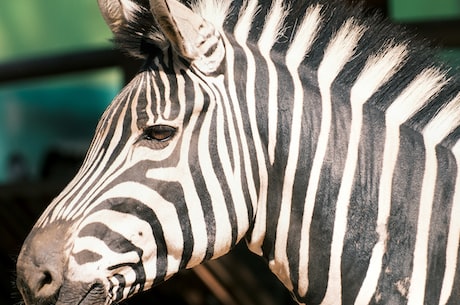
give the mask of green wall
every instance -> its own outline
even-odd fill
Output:
[[[111,33],[105,24],[99,12],[97,5],[97,0],[1,0],[0,5],[0,62],[10,59],[27,56],[35,56],[41,54],[45,54],[97,47],[110,46]]]

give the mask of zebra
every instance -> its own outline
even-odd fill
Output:
[[[265,258],[269,267],[300,304],[460,304],[460,219],[460,97],[458,76],[433,58],[434,53],[382,18],[359,7],[349,8],[338,1],[308,0],[304,1],[198,0],[189,5],[173,0],[99,0],[100,10],[121,49],[145,60],[144,66],[104,112],[82,166],[75,177],[42,214],[25,241],[17,260],[17,285],[26,304],[112,304],[161,283],[179,271],[226,254],[243,239],[251,251]]]

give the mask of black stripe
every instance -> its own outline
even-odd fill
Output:
[[[458,305],[458,302],[460,298],[460,248],[459,246],[457,253],[457,260],[455,276],[451,294],[449,299],[447,303],[447,305]]]
[[[424,173],[425,161],[425,149],[422,136],[403,125],[401,128],[399,152],[392,183],[392,202],[390,216],[388,222],[388,232],[389,236],[386,255],[383,264],[378,286],[381,293],[381,299],[383,303],[394,304],[407,304],[407,291],[409,283],[404,282],[411,277],[413,265],[413,253],[415,246],[419,208],[421,186]],[[397,289],[398,284],[402,284],[405,293]]]
[[[375,108],[366,104],[363,109],[363,125],[358,154],[358,160],[350,202],[349,211],[347,221],[347,228],[345,236],[341,267],[343,288],[342,295],[343,304],[353,304],[356,298],[366,274],[373,248],[378,238],[376,231],[378,208],[379,179],[382,171],[382,167],[381,154],[384,148],[384,138],[374,136],[384,134],[385,130],[385,122],[381,112]]]
[[[276,68],[278,76],[278,84],[277,101],[279,106],[277,121],[278,123],[276,137],[275,157],[273,166],[268,169],[267,215],[266,220],[266,233],[262,248],[265,256],[268,260],[272,260],[274,256],[274,249],[276,237],[276,232],[279,220],[279,216],[281,208],[283,185],[289,152],[289,148],[291,139],[291,129],[293,116],[291,110],[294,104],[293,97],[294,88],[293,81],[287,68],[284,66],[277,65]],[[283,127],[288,126],[288,128]]]
[[[205,221],[207,234],[208,244],[204,260],[210,259],[214,253],[216,221],[212,203],[212,200],[204,178],[199,158],[199,149],[198,151],[199,136],[192,136],[188,153],[188,162],[196,190],[199,197]],[[207,113],[209,102],[209,97],[204,91],[204,106],[197,119],[194,131],[193,130],[194,135],[199,135],[201,131],[202,125],[206,115],[212,115],[211,113]],[[217,157],[217,155],[213,157]]]
[[[300,74],[304,90],[303,103],[303,112],[301,128],[301,135],[298,160],[294,181],[292,203],[290,217],[289,233],[287,243],[288,255],[291,278],[295,292],[298,291],[298,273],[299,255],[306,255],[302,253],[299,253],[300,245],[302,241],[299,232],[301,232],[305,206],[305,199],[312,166],[312,162],[317,146],[320,127],[321,107],[318,107],[318,102],[320,95],[318,88],[316,71],[309,71],[309,73],[302,73],[306,71],[301,70]],[[301,296],[296,295],[297,299],[302,300]]]
[[[136,280],[131,284],[131,288],[139,285],[142,291],[145,284],[146,276],[142,260],[143,250],[136,246],[122,235],[113,231],[103,223],[95,222],[87,225],[81,229],[78,235],[80,237],[84,237],[89,236],[97,238],[104,242],[108,248],[115,252],[121,253],[136,252],[139,258],[139,261],[135,263],[121,263],[114,265],[108,267],[108,270],[115,270],[124,267],[128,267],[132,269],[136,276]]]
[[[99,239],[105,243],[112,251],[120,253],[135,252],[138,254],[140,261],[142,257],[143,250],[136,246],[122,235],[118,233],[113,231],[103,223],[99,222],[94,222],[88,224],[81,229],[78,234],[78,237],[94,237]]]
[[[228,183],[227,178],[225,174],[223,169],[221,160],[219,158],[219,154],[218,152],[219,148],[222,149],[222,147],[218,147],[217,136],[217,109],[212,116],[211,129],[209,135],[209,153],[211,157],[211,161],[214,172],[220,184],[221,189],[224,197],[225,203],[229,217],[229,222],[231,225],[231,247],[236,245],[238,234],[238,222],[231,190]],[[232,156],[231,150],[232,150],[230,138],[225,137],[228,154]],[[223,107],[223,105],[216,105],[216,107]],[[226,122],[228,119],[226,116],[225,118]]]
[[[147,109],[148,101],[147,92],[148,94],[147,88],[149,85],[150,89],[150,97],[149,97],[152,101],[152,107],[155,103],[154,102],[156,98],[154,90],[150,83],[151,79],[152,78],[148,75],[152,72],[148,71],[145,71],[138,75],[142,77],[143,82],[139,82],[138,86],[141,86],[140,91],[137,99],[136,112],[137,118],[136,123],[138,129],[141,130],[145,129],[147,127],[147,123],[150,119],[147,113]],[[157,117],[154,115],[154,119],[156,122]],[[154,111],[152,108],[152,114]]]
[[[153,210],[149,207],[142,203],[132,199],[126,199],[119,203],[112,203],[110,209],[117,212],[126,213],[134,216],[145,222],[149,223],[152,230],[152,235],[154,236],[157,247],[157,270],[156,279],[162,281],[166,274],[168,264],[167,259],[167,252],[165,236],[163,230],[159,221]]]
[[[315,280],[310,282],[309,290],[305,300],[315,303],[320,301],[325,294],[328,283],[328,274],[330,262],[332,236],[336,211],[336,205],[342,179],[348,145],[348,141],[350,132],[351,109],[348,101],[341,96],[349,97],[349,92],[344,92],[340,87],[332,86],[332,120],[329,132],[329,138],[327,146],[327,150],[323,160],[319,182],[315,200],[315,204],[310,232],[310,241],[309,274],[312,274]]]
[[[171,49],[170,49],[169,56],[171,60],[168,67],[163,66],[164,71],[164,75],[167,77],[167,81],[169,85],[170,92],[170,96],[165,96],[160,100],[170,100],[170,112],[168,117],[165,117],[164,114],[165,108],[163,107],[161,109],[162,114],[161,116],[166,120],[172,120],[176,119],[180,112],[179,95],[186,94],[183,91],[179,92],[178,87],[178,75],[184,75],[181,72],[182,65],[178,68],[179,61],[177,59],[175,64],[173,65],[171,56],[173,56]],[[187,95],[186,104],[190,98],[194,96]],[[161,79],[157,78],[158,82]],[[164,102],[164,107],[167,104]],[[163,101],[161,104],[163,106],[163,105]]]
[[[102,257],[101,255],[90,250],[85,249],[77,253],[73,254],[73,256],[78,264],[81,265],[88,263],[95,262],[101,259]]]
[[[458,168],[455,159],[449,151],[442,146],[438,146],[436,150],[438,161],[438,169],[430,227],[428,246],[428,265],[425,295],[425,304],[438,304],[443,281],[444,272],[446,264],[446,256],[447,238],[449,231],[453,201],[453,196],[455,192],[455,180],[450,177],[456,177]]]
[[[157,274],[156,278],[160,283],[164,280],[166,273],[168,264],[167,259],[167,252],[165,236],[159,220],[152,209],[140,202],[131,198],[113,198],[106,201],[99,205],[90,212],[93,213],[104,209],[129,214],[136,217],[141,221],[144,221],[148,223],[152,229],[152,234],[155,239],[155,243],[157,247]],[[125,249],[133,251],[141,251],[143,250],[132,245],[130,249],[129,244],[120,244],[120,252],[126,252],[123,247],[129,247]],[[79,232],[79,234],[87,234],[87,236],[97,236],[97,229],[104,228],[100,226],[94,230],[89,229],[86,233]],[[113,233],[118,235],[108,234],[113,238],[128,241],[122,236],[117,233]],[[112,250],[117,251],[117,245],[115,242]],[[99,237],[102,241],[109,237],[104,236]],[[143,255],[138,252],[140,259]],[[114,242],[110,238],[106,241]]]
[[[119,301],[123,299],[123,292],[126,285],[126,281],[123,275],[117,274],[116,275],[115,273],[114,278],[116,278],[118,282],[118,287],[117,291],[115,295],[115,301]],[[113,290],[113,287],[112,288]]]
[[[252,134],[249,122],[250,122],[247,111],[246,112],[247,107],[246,104],[240,104],[241,115],[241,119],[243,123],[244,129],[240,130],[237,122],[238,114],[235,109],[236,106],[230,105],[231,114],[226,112],[226,118],[232,118],[235,129],[228,132],[234,132],[237,140],[237,147],[240,158],[241,163],[234,166],[240,166],[241,178],[241,183],[243,187],[243,193],[245,197],[246,208],[248,213],[248,219],[253,219],[253,211],[251,198],[249,190],[248,181],[254,179],[257,191],[259,179],[258,174],[258,166],[251,136]],[[239,47],[233,48],[235,53],[234,58],[234,79],[224,78],[225,88],[229,88],[229,82],[234,81],[238,100],[242,101],[246,101],[246,89],[247,73],[242,73],[239,71],[247,71],[247,61],[244,53]],[[247,148],[251,157],[252,177],[247,177],[246,173],[243,149]],[[232,45],[237,45],[233,37],[228,37]],[[231,101],[229,92],[225,92],[231,104]],[[244,134],[247,142],[242,141],[242,134]]]

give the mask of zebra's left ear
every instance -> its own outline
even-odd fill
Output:
[[[181,56],[190,61],[192,65],[199,69],[202,73],[209,74],[217,71],[221,64],[225,55],[225,49],[220,35],[213,25],[205,20],[203,18],[181,3],[175,0],[149,0],[151,12],[163,33]]]

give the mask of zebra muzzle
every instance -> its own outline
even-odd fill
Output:
[[[17,286],[25,301],[26,305],[32,304],[36,305],[43,304],[55,304],[64,281],[64,273],[65,265],[67,260],[64,248],[66,240],[62,224],[56,224],[40,229],[34,229],[29,235],[24,243],[17,261]]]

